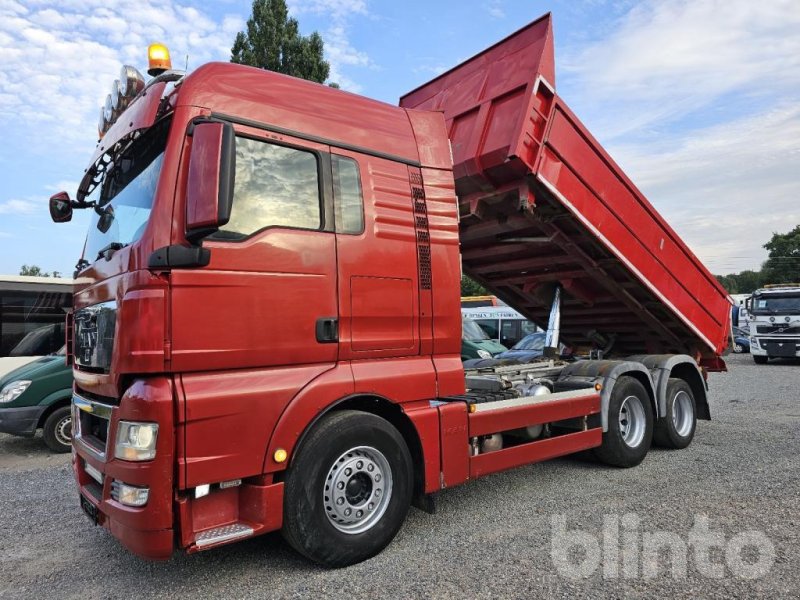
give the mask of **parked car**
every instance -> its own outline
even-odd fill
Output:
[[[495,355],[496,359],[513,359],[520,363],[528,362],[543,355],[545,345],[546,333],[542,332],[528,334],[509,350]]]
[[[462,334],[461,357],[462,361],[473,359],[488,359],[496,354],[507,350],[507,348],[498,342],[489,338],[485,331],[473,320],[468,318],[462,318]]]
[[[62,348],[58,353],[40,358],[9,372],[0,379],[0,432],[26,437],[33,437],[38,429],[42,428],[44,442],[53,452],[69,452],[71,448],[72,421],[70,407],[73,379],[71,367],[65,364],[65,348]]]
[[[732,349],[734,353],[750,353],[750,341],[748,332],[738,327],[734,327],[733,332],[734,340]]]

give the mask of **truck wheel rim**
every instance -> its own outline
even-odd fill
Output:
[[[54,431],[56,440],[61,444],[67,446],[71,445],[71,416],[66,416],[57,423]]]
[[[680,391],[673,397],[672,418],[674,428],[678,435],[685,438],[691,431],[693,419],[693,411],[691,399],[685,391]]]
[[[622,402],[619,413],[619,418],[620,432],[625,443],[628,447],[635,448],[639,446],[644,438],[646,423],[645,412],[640,399],[635,396],[628,396]]]
[[[391,499],[393,479],[391,469],[385,456],[377,449],[367,446],[359,446],[346,451],[334,462],[328,472],[323,493],[325,512],[330,523],[339,531],[349,534],[358,534],[367,531],[380,521],[388,506]]]

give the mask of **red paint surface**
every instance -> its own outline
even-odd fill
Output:
[[[730,306],[724,289],[667,224],[551,88],[555,85],[551,18],[548,14],[501,42],[401,98],[403,107],[443,111],[453,147],[455,180],[461,208],[461,235],[464,271],[523,314],[546,326],[551,292],[547,286],[559,281],[567,291],[561,319],[563,340],[571,344],[589,344],[588,330],[619,334],[614,350],[621,354],[648,353],[699,353],[710,366],[727,345]],[[556,188],[557,194],[547,188],[546,181]],[[504,236],[512,241],[497,244]],[[536,243],[524,242],[539,237]]]
[[[600,444],[600,430],[576,433],[470,458],[469,433],[499,431],[565,415],[565,405],[542,411],[511,409],[487,416],[468,414],[464,402],[430,403],[432,399],[465,392],[461,362],[460,257],[466,270],[522,312],[541,321],[549,305],[537,296],[548,283],[559,281],[565,286],[564,335],[578,338],[590,323],[608,324],[621,332],[620,348],[691,351],[712,365],[725,333],[722,290],[552,91],[537,82],[538,74],[554,84],[552,30],[547,16],[403,98],[403,104],[425,110],[407,110],[267,71],[224,63],[205,65],[187,76],[162,105],[173,119],[151,217],[139,240],[80,273],[75,308],[114,300],[118,307],[114,354],[109,374],[75,369],[76,387],[115,404],[112,432],[120,418],[157,421],[160,425],[157,459],[143,464],[97,461],[78,445],[77,453],[107,475],[151,487],[151,501],[144,509],[125,509],[108,500],[107,488],[100,503],[101,523],[133,551],[151,558],[167,558],[174,542],[190,551],[199,530],[241,520],[260,533],[280,528],[282,521],[282,471],[290,466],[302,437],[325,412],[352,398],[374,397],[400,405],[421,439],[425,492],[456,485],[476,476]],[[167,271],[148,270],[148,257],[157,248],[186,243],[188,225],[210,222],[212,207],[198,205],[187,212],[187,195],[217,184],[213,172],[190,173],[188,125],[195,116],[234,116],[236,134],[355,159],[360,170],[364,204],[364,232],[354,234],[336,233],[328,205],[324,231],[269,227],[240,242],[203,241],[212,254],[208,266]],[[129,109],[97,148],[93,163],[114,143],[154,122],[164,88],[153,87]],[[558,188],[631,264],[625,264],[543,186],[544,178]],[[314,326],[320,317],[339,319],[339,340],[333,343],[317,343]],[[243,485],[194,501],[193,487],[240,478]],[[676,310],[653,298],[629,265],[646,275]],[[675,313],[679,311],[717,346],[708,349]],[[578,415],[597,408],[594,394],[568,409]],[[560,220],[538,219],[539,211],[562,210]],[[546,244],[501,239],[505,237],[547,237]],[[89,484],[79,461],[75,466],[78,484]],[[277,449],[288,451],[288,461],[274,462]],[[453,143],[456,179],[451,168],[450,139]]]

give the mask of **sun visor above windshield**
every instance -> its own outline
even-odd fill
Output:
[[[115,123],[98,143],[89,166],[79,186],[77,197],[78,201],[83,200],[100,182],[107,166],[113,162],[113,157],[124,148],[143,131],[152,126],[156,121],[160,104],[167,82],[159,82],[146,88],[120,116]]]

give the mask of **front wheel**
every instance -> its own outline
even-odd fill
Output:
[[[69,406],[65,406],[57,409],[47,417],[43,426],[43,438],[45,443],[51,451],[58,453],[63,453],[70,452],[71,448],[72,432],[72,424],[71,411]]]
[[[603,435],[602,445],[594,450],[595,456],[604,463],[619,467],[632,467],[642,463],[651,445],[653,433],[653,410],[649,396],[643,384],[631,376],[622,376],[614,384],[608,406],[608,429]]]
[[[768,356],[760,355],[753,355],[753,359],[756,364],[767,364],[769,359],[769,357]]]
[[[666,414],[656,422],[654,434],[654,440],[657,445],[668,448],[681,449],[688,447],[692,440],[696,429],[696,404],[691,387],[683,379],[669,378],[666,390]]]
[[[285,482],[283,536],[297,551],[314,561],[328,567],[341,567],[357,563],[375,555],[389,544],[401,527],[409,508],[412,494],[412,463],[409,451],[401,435],[389,422],[375,415],[344,409],[325,416],[314,428],[299,449],[288,471]]]

